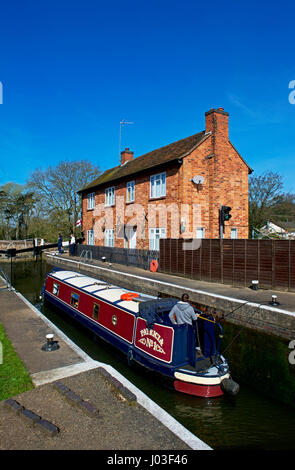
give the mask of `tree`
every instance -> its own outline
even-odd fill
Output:
[[[286,193],[281,197],[279,201],[276,202],[272,208],[272,212],[271,217],[274,221],[290,223],[294,225],[295,223],[295,194]]]
[[[13,211],[16,225],[16,239],[23,238],[28,238],[28,230],[31,218],[34,212],[35,207],[36,203],[36,199],[33,192],[25,192],[20,194],[14,199],[12,211]],[[22,229],[24,229],[24,233],[22,233]]]
[[[249,222],[250,234],[253,229],[260,229],[271,217],[273,206],[281,202],[284,196],[282,192],[283,187],[282,176],[275,172],[269,171],[257,176],[251,176],[249,183]]]
[[[59,231],[68,236],[72,230],[75,232],[75,224],[81,212],[81,198],[77,195],[77,191],[86,185],[100,174],[99,168],[86,160],[68,162],[68,161],[61,162],[55,167],[49,167],[47,170],[37,169],[32,173],[28,182],[28,187],[33,190],[38,197],[42,205],[41,212],[47,220],[49,224],[54,223],[55,234]]]
[[[34,209],[36,201],[32,192],[28,192],[25,186],[13,183],[8,183],[0,188],[0,223],[2,235],[2,238],[7,239],[12,239],[27,238],[27,230],[30,217]]]

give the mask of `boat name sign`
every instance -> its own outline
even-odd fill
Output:
[[[159,343],[162,347],[163,346],[164,340],[160,335],[159,333],[152,329],[144,328],[146,329],[140,330],[140,333],[141,337],[148,336],[146,335],[154,337]]]
[[[172,327],[168,327],[163,325],[156,324],[153,329],[148,328],[146,320],[138,317],[135,338],[135,346],[154,357],[165,362],[170,363],[172,358],[173,341],[174,331]]]
[[[157,351],[163,354],[166,354],[162,347],[164,342],[164,340],[156,331],[145,328],[146,329],[140,330],[141,339],[138,340],[140,343],[149,348],[151,348],[155,351]],[[151,336],[153,337],[157,340],[155,341],[147,336]]]

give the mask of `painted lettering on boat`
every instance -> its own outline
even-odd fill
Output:
[[[162,347],[163,346],[164,340],[160,335],[159,333],[152,329],[148,329],[146,328],[140,331],[140,333],[141,337],[146,336],[151,336],[155,338],[159,343]]]
[[[148,328],[146,320],[141,318],[137,318],[137,323],[134,342],[135,346],[150,355],[164,362],[170,363],[172,359],[173,341],[173,334],[174,336],[173,328],[162,325],[157,324],[156,323],[152,329]]]
[[[152,349],[161,353],[165,355],[166,353],[163,349],[162,347],[164,343],[164,339],[160,336],[161,335],[154,330],[153,330],[145,328],[146,329],[140,330],[140,334],[141,338],[138,341],[145,346],[150,349]],[[154,338],[154,339],[150,338],[150,336]]]

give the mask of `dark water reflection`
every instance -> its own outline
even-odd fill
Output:
[[[168,389],[156,383],[151,376],[141,369],[130,368],[125,360],[110,346],[94,337],[88,332],[48,306],[40,305],[39,296],[45,275],[52,267],[45,262],[13,262],[13,281],[15,288],[21,292],[30,302],[36,306],[74,342],[90,356],[96,360],[110,364],[194,434],[215,449],[221,449],[242,450],[246,449],[285,450],[295,449],[295,410],[268,399],[251,390],[247,385],[241,383],[241,390],[237,397],[224,397],[213,399],[204,399],[181,394]],[[9,270],[9,265],[5,265],[5,269]]]

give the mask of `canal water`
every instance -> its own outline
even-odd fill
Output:
[[[93,335],[48,306],[40,303],[39,295],[46,273],[53,267],[44,262],[27,261],[23,262],[17,260],[12,263],[13,281],[14,287],[20,292],[74,342],[91,357],[95,360],[110,364],[154,401],[194,434],[216,450],[295,450],[294,438],[295,434],[295,409],[265,397],[262,393],[252,390],[248,383],[240,383],[240,393],[235,397],[224,397],[212,399],[204,399],[178,393],[168,389],[157,383],[143,370],[130,368],[126,360],[122,357],[110,346],[100,340],[94,338]],[[10,275],[10,264],[5,263],[1,265]]]

